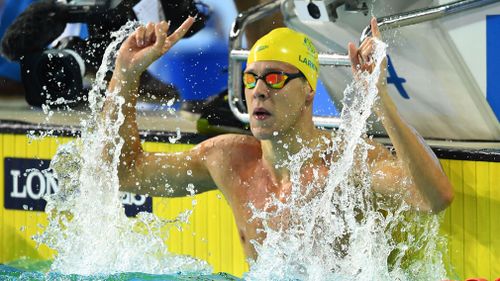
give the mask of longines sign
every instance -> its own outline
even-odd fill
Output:
[[[51,160],[20,158],[4,158],[4,208],[7,209],[33,211],[44,211],[46,203],[42,196],[53,194],[58,191],[58,183],[52,172],[48,170],[50,161]],[[152,212],[152,198],[148,196],[138,195],[128,193],[124,193],[123,200],[126,216],[134,216],[141,212]]]

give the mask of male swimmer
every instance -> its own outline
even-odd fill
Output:
[[[218,136],[204,141],[188,151],[173,154],[144,152],[141,146],[136,119],[136,105],[140,75],[152,63],[171,48],[183,36],[193,23],[193,19],[189,18],[174,32],[167,37],[168,26],[166,22],[139,27],[122,45],[118,53],[115,70],[109,86],[109,91],[117,91],[125,100],[122,110],[126,118],[119,132],[124,139],[119,170],[120,183],[123,190],[136,193],[170,197],[187,195],[186,185],[192,183],[198,193],[218,188],[231,206],[247,258],[256,259],[257,254],[250,240],[262,241],[265,237],[261,220],[249,220],[253,214],[248,203],[252,203],[256,208],[263,209],[272,196],[286,200],[291,187],[289,170],[275,165],[287,160],[288,153],[296,153],[305,146],[314,147],[322,144],[322,137],[331,133],[316,129],[312,120],[312,106],[318,78],[318,55],[315,48],[307,36],[287,28],[275,29],[257,41],[251,50],[243,77],[252,136],[230,134]],[[373,110],[381,120],[395,148],[396,156],[379,143],[369,140],[374,147],[368,154],[373,190],[384,195],[401,194],[405,201],[418,210],[438,212],[446,208],[454,198],[452,188],[436,157],[416,131],[402,119],[387,91],[385,71],[383,71],[378,83],[379,97]],[[358,49],[352,42],[348,47],[353,69],[370,70],[374,38],[367,38]],[[317,155],[301,171],[304,184],[312,180],[313,170],[325,175],[329,172],[327,164]],[[380,34],[375,19],[371,20],[373,36],[380,39]],[[105,110],[116,110],[114,103],[108,100],[105,105]]]

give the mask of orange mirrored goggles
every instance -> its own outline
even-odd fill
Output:
[[[247,89],[251,89],[255,88],[258,80],[262,79],[269,88],[276,89],[282,89],[290,80],[301,77],[305,77],[301,72],[293,74],[282,72],[270,72],[260,76],[250,72],[244,72],[243,75],[243,81],[244,85]]]

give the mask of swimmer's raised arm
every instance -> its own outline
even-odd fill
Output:
[[[202,163],[201,149],[197,148],[185,152],[173,154],[147,153],[142,150],[136,118],[136,106],[140,76],[146,70],[148,66],[170,49],[176,42],[182,38],[193,23],[193,18],[190,17],[174,32],[170,36],[166,36],[170,24],[163,22],[140,27],[124,41],[118,53],[115,69],[109,87],[110,94],[115,91],[126,100],[122,108],[125,119],[119,133],[124,141],[120,159],[119,172],[120,184],[123,191],[146,194],[154,196],[182,196],[190,193],[185,189],[190,182],[201,192],[215,187],[207,170]],[[104,106],[104,112],[116,112],[116,105],[108,96]]]
[[[124,165],[120,170],[120,190],[141,194],[147,194],[151,196],[178,197],[200,193],[211,190],[216,189],[216,185],[213,181],[209,171],[206,166],[207,154],[211,155],[207,148],[206,144],[203,143],[190,150],[176,153],[150,153],[142,151],[131,153],[136,155],[135,159],[131,160],[133,164],[128,167]]]
[[[453,189],[436,156],[416,130],[405,121],[399,113],[387,90],[386,75],[387,62],[384,60],[378,84],[379,98],[375,106],[374,111],[381,120],[396,151],[397,158],[380,144],[373,142],[374,148],[370,153],[369,157],[371,161],[372,175],[372,185],[375,191],[387,194],[401,194],[407,202],[417,209],[425,211],[439,212],[449,206],[453,198]],[[373,39],[369,38],[361,44],[359,50],[353,43],[349,43],[349,53],[353,67],[353,72],[357,73],[357,67],[370,71],[373,67],[370,57],[373,51]],[[374,37],[381,39],[376,20],[374,17],[371,22],[371,29]]]

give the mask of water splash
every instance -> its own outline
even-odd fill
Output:
[[[253,219],[262,220],[266,237],[261,244],[253,242],[259,258],[251,264],[250,272],[245,277],[249,280],[441,280],[446,276],[441,253],[443,239],[437,238],[439,226],[437,215],[417,214],[399,197],[389,198],[378,195],[372,191],[367,156],[371,146],[366,140],[367,120],[377,99],[377,83],[380,72],[380,64],[386,54],[386,44],[377,41],[374,57],[376,66],[372,73],[359,73],[360,77],[345,89],[341,117],[341,124],[337,131],[323,141],[329,148],[303,148],[298,154],[288,156],[289,160],[283,166],[289,168],[292,185],[291,195],[283,202],[274,197],[262,211],[253,207]],[[301,171],[305,163],[312,158],[314,153],[320,153],[326,163],[330,164],[326,178],[315,170],[312,182],[305,186],[301,185]],[[266,222],[277,217],[283,224],[277,227]]]
[[[122,205],[122,197],[119,191],[118,166],[123,140],[117,133],[125,118],[120,110],[125,100],[115,92],[103,94],[108,86],[104,79],[108,71],[112,70],[119,44],[134,31],[138,23],[130,22],[111,35],[115,39],[105,51],[103,62],[96,75],[96,80],[89,94],[90,115],[81,122],[82,131],[81,138],[61,146],[50,164],[59,181],[59,191],[47,197],[46,212],[50,221],[44,232],[35,238],[37,242],[46,244],[57,252],[51,271],[67,274],[93,275],[98,274],[111,274],[119,272],[139,272],[155,274],[189,273],[196,272],[202,274],[211,273],[211,269],[206,262],[199,261],[189,257],[174,255],[168,252],[165,241],[169,228],[178,222],[163,220],[152,214],[140,213],[136,219],[126,218]],[[106,96],[114,104],[118,112],[106,112],[102,110]]]

